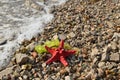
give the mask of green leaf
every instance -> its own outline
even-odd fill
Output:
[[[53,48],[57,48],[59,46],[60,42],[58,39],[54,39],[50,41],[47,41],[43,44],[45,45],[39,45],[35,46],[35,51],[38,51],[36,52],[41,54],[47,52],[47,49],[46,51],[45,46],[52,47]],[[69,49],[67,50],[71,49],[71,47],[68,43],[64,43],[64,49]]]
[[[46,50],[44,45],[42,46],[43,45],[39,45],[35,46],[35,51],[38,51],[36,52],[41,54],[47,52],[47,50]]]
[[[58,47],[60,42],[59,41],[58,39],[54,39],[56,40],[46,41],[44,45],[50,47]]]

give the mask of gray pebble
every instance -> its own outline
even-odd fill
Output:
[[[112,53],[110,56],[110,61],[112,61],[119,62],[120,60],[120,54],[116,53]]]
[[[28,55],[20,53],[18,53],[15,55],[16,61],[18,64],[22,64],[27,63],[29,59]]]

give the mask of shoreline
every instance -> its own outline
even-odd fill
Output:
[[[65,2],[67,0],[55,1],[45,1],[46,4],[44,4],[44,0],[42,1],[25,0],[25,2],[21,0],[19,1],[14,0],[12,1],[0,1],[1,7],[0,6],[1,13],[0,18],[1,16],[0,23],[1,21],[0,36],[0,70],[6,67],[7,63],[9,63],[9,61],[14,54],[15,50],[20,48],[21,43],[25,40],[30,40],[33,38],[31,37],[36,37],[37,34],[43,31],[45,24],[46,24],[52,20],[53,16],[54,15],[49,12],[51,8],[52,7],[58,5],[59,5]]]

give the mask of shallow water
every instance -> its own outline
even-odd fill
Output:
[[[19,48],[22,41],[26,40],[30,40],[32,37],[37,36],[37,34],[43,31],[44,27],[44,25],[51,21],[54,17],[54,15],[49,13],[50,10],[52,6],[57,5],[59,5],[64,3],[68,0],[45,0],[48,2],[44,2],[41,0],[0,0],[0,70],[6,67],[9,62],[12,55],[14,54],[15,50]]]

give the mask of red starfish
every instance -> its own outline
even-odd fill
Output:
[[[75,53],[77,51],[73,50],[67,50],[67,51],[63,48],[64,46],[64,41],[62,39],[59,46],[57,49],[50,48],[46,46],[45,45],[46,50],[52,54],[52,57],[45,63],[49,64],[54,61],[60,60],[63,64],[65,66],[69,65],[68,64],[66,60],[65,61],[65,57],[69,56],[70,55]]]

